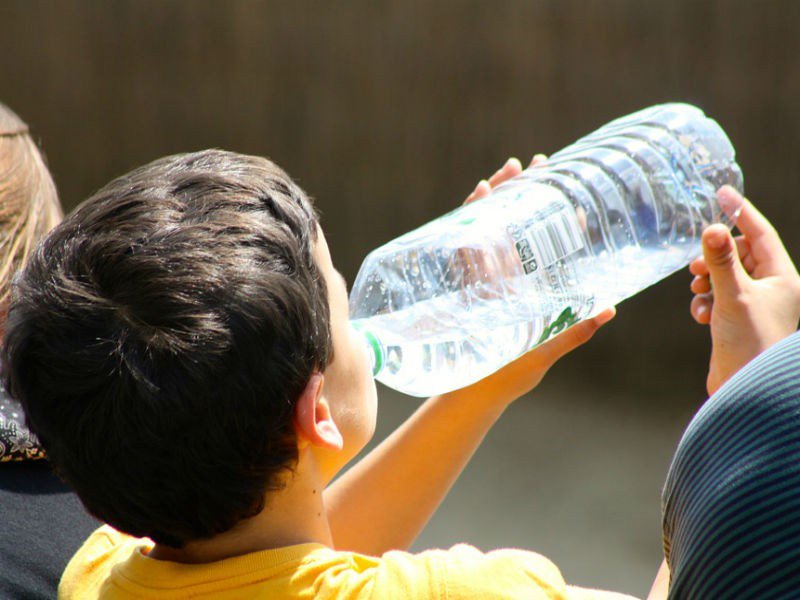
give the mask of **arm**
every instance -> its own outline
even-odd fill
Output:
[[[653,583],[650,591],[646,600],[666,600],[668,595],[670,574],[667,562],[663,560]]]
[[[612,309],[578,324],[483,380],[466,388],[428,399],[407,421],[370,453],[325,490],[325,503],[335,547],[379,555],[387,550],[408,548],[431,517],[489,430],[510,403],[536,386],[550,367],[562,356],[590,339],[598,328],[614,316]],[[489,188],[522,171],[518,161],[510,161],[488,181],[480,182],[468,201],[487,195]]]

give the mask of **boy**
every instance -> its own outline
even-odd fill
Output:
[[[5,338],[4,359],[8,389],[23,402],[30,422],[60,474],[75,488],[90,512],[110,525],[95,532],[69,564],[60,589],[61,598],[187,597],[454,598],[624,598],[618,594],[568,587],[555,566],[539,555],[513,549],[484,554],[464,545],[414,555],[405,553],[486,433],[510,402],[534,387],[557,359],[586,340],[614,314],[612,310],[579,324],[476,385],[429,400],[386,441],[331,485],[332,477],[367,443],[375,424],[376,394],[360,339],[348,327],[346,286],[332,264],[325,239],[306,195],[274,163],[216,150],[163,158],[111,182],[75,211],[41,246],[20,279]],[[479,183],[474,198],[522,168],[511,160],[488,182]]]

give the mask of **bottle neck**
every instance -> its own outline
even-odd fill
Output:
[[[351,326],[357,331],[364,341],[370,361],[370,366],[372,371],[372,375],[375,376],[381,371],[384,365],[384,354],[382,345],[376,336],[368,329],[362,325],[351,321]]]

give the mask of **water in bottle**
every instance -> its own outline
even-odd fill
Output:
[[[733,223],[716,202],[715,190],[726,183],[742,191],[743,181],[731,144],[720,126],[697,108],[686,104],[666,104],[648,108],[608,124],[496,188],[487,197],[460,208],[390,242],[367,255],[350,293],[350,319],[369,345],[375,376],[383,383],[410,395],[425,396],[457,389],[485,377],[576,322],[592,316],[682,268],[699,255],[701,230],[713,222]]]

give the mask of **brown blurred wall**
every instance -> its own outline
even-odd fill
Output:
[[[456,206],[475,184],[513,154],[526,161],[536,152],[551,153],[610,119],[654,103],[679,99],[698,104],[723,125],[737,148],[749,195],[778,226],[795,258],[800,255],[800,209],[796,208],[800,169],[800,2],[789,0],[624,0],[323,2],[189,1],[117,0],[73,2],[6,0],[0,2],[0,98],[24,116],[40,139],[68,210],[115,175],[165,154],[214,146],[269,156],[287,169],[318,202],[336,263],[351,281],[366,251]],[[617,409],[650,412],[682,424],[703,397],[708,334],[687,317],[689,276],[684,272],[622,304],[617,320],[587,346],[555,367],[546,386],[584,386]]]
[[[509,1],[191,2],[143,1],[65,2],[6,0],[0,4],[0,97],[30,121],[47,154],[67,209],[114,176],[163,154],[214,146],[270,156],[289,171],[319,201],[337,263],[351,279],[367,250],[455,206],[479,178],[488,175],[510,154],[527,160],[534,152],[552,152],[610,119],[653,103],[677,99],[697,103],[723,124],[738,150],[749,194],[782,229],[792,252],[800,251],[800,211],[795,208],[795,191],[800,183],[800,3],[794,1],[600,0]],[[603,383],[632,386],[646,394],[668,374],[683,373],[674,394],[683,397],[702,389],[706,334],[686,319],[688,277],[680,275],[624,304],[618,321],[589,348],[569,360]]]

